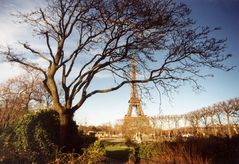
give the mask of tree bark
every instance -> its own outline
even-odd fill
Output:
[[[60,143],[60,147],[61,151],[71,151],[74,147],[74,145],[72,144],[74,141],[74,137],[77,133],[77,130],[75,122],[73,120],[73,113],[69,112],[59,113],[60,125],[60,137],[59,135]]]

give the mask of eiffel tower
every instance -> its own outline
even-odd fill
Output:
[[[132,83],[131,88],[131,94],[130,98],[129,103],[128,111],[125,117],[132,117],[133,108],[134,110],[135,108],[137,116],[145,116],[143,110],[142,111],[141,101],[138,95],[137,85],[136,83]],[[132,60],[132,80],[135,81],[136,79],[136,62],[134,57]]]
[[[146,132],[150,129],[150,125],[149,120],[142,110],[141,102],[140,98],[138,94],[137,84],[136,83],[132,83],[131,86],[131,93],[129,103],[128,111],[124,118],[123,129],[123,133],[128,135],[129,136],[133,137],[134,135],[139,133],[142,134]],[[136,79],[136,61],[134,57],[131,62],[132,64],[132,80],[135,81]],[[136,116],[132,116],[132,113],[134,109],[136,112]]]

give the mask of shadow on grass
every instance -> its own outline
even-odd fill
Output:
[[[110,158],[110,161],[115,160],[115,161],[119,161],[123,163],[127,162],[128,160],[129,155],[130,151],[130,148],[126,146],[110,146],[106,147],[106,155],[109,160]]]

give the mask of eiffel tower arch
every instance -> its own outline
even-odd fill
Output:
[[[136,83],[132,83],[131,86],[131,91],[130,98],[128,102],[129,104],[127,113],[124,118],[123,128],[123,132],[127,135],[131,137],[136,134],[141,134],[146,133],[149,129],[150,131],[150,125],[148,117],[144,114],[141,104],[141,100],[138,94],[138,90],[137,85]],[[132,81],[135,81],[136,79],[136,61],[134,57],[131,62],[132,64]],[[135,110],[136,115],[134,116],[132,115],[134,111]]]

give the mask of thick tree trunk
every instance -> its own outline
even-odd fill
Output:
[[[74,148],[73,141],[74,143],[74,138],[77,134],[77,128],[75,122],[73,120],[73,114],[69,112],[64,112],[66,113],[60,113],[60,131],[60,147],[62,151],[70,151]]]

